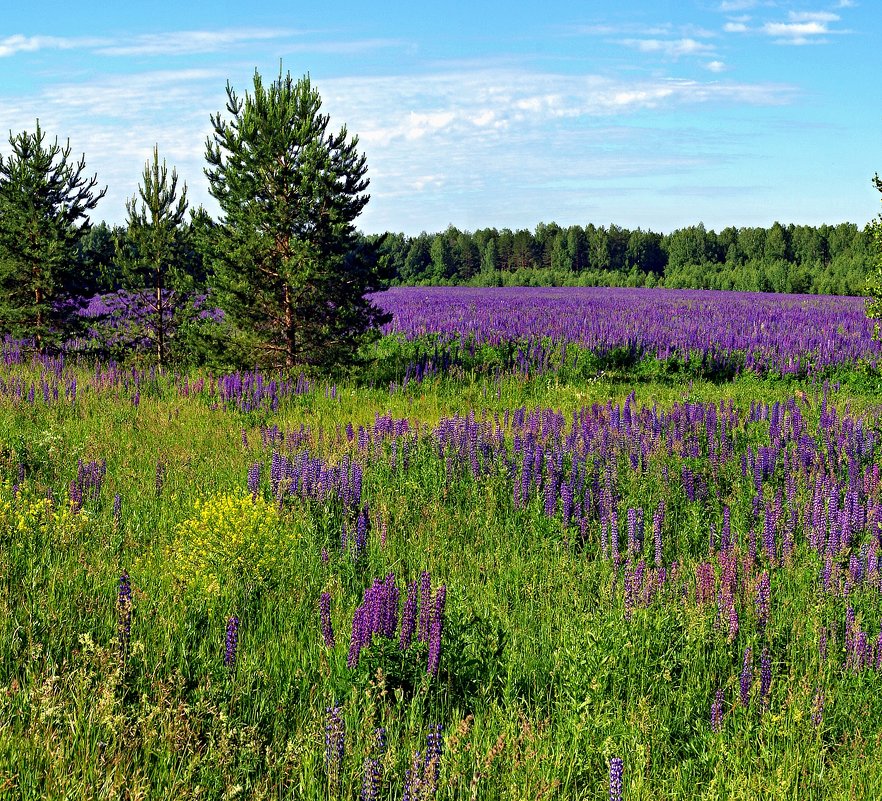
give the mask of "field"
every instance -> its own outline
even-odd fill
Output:
[[[350,799],[882,799],[882,454],[879,349],[858,299],[638,290],[459,290],[397,290],[379,298],[395,315],[370,367],[346,377],[177,374],[30,356],[6,342],[0,355],[0,798],[118,799],[255,798]]]

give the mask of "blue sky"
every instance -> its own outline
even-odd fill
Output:
[[[368,157],[372,198],[358,224],[365,232],[441,230],[449,224],[471,230],[481,227],[533,228],[539,222],[614,224],[664,231],[701,221],[710,228],[781,223],[866,222],[879,211],[879,198],[869,181],[882,167],[882,106],[877,73],[882,20],[876,0],[621,0],[611,3],[548,0],[524,2],[261,2],[254,8],[240,2],[61,3],[52,1],[32,5],[17,3],[0,20],[0,125],[15,132],[32,128],[38,116],[45,131],[69,141],[110,189],[93,217],[120,223],[154,144],[188,184],[191,200],[215,211],[202,171],[209,115],[224,108],[226,80],[241,94],[250,87],[255,68],[271,79],[282,65],[296,76],[309,72],[335,127],[345,123]]]

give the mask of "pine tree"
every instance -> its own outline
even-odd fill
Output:
[[[152,162],[145,165],[137,195],[126,203],[128,222],[125,238],[118,241],[117,251],[119,260],[127,273],[127,282],[138,290],[148,289],[150,298],[147,302],[149,306],[150,333],[155,343],[157,363],[161,367],[165,366],[168,354],[168,335],[173,326],[173,315],[181,302],[186,302],[186,296],[174,295],[175,291],[185,291],[190,288],[189,276],[181,269],[185,218],[187,207],[187,188],[185,183],[178,197],[178,176],[174,167],[169,175],[165,161],[159,164],[158,147],[154,147]]]
[[[73,274],[79,239],[90,229],[87,215],[106,194],[106,187],[96,192],[97,176],[85,177],[85,156],[73,162],[69,142],[62,148],[57,139],[49,145],[38,119],[34,133],[24,132],[9,137],[12,153],[7,157],[0,156],[0,333],[19,338],[32,338],[39,350],[54,345],[63,340],[66,312],[64,301],[69,298],[75,282]]]
[[[222,212],[214,237],[212,286],[217,300],[235,331],[243,362],[285,368],[303,364],[329,366],[348,363],[371,330],[385,320],[384,316],[364,295],[378,288],[377,243],[358,237],[353,223],[369,200],[366,158],[357,151],[358,137],[349,138],[345,126],[336,134],[329,132],[329,117],[320,112],[321,98],[306,76],[295,82],[289,73],[265,87],[259,73],[254,75],[254,91],[241,99],[227,84],[227,120],[220,113],[211,117],[213,132],[206,142],[207,178]]]

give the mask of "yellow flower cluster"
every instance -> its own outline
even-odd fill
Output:
[[[76,513],[66,504],[56,505],[48,498],[31,494],[27,485],[24,485],[18,495],[13,499],[11,489],[7,483],[0,486],[0,531],[5,538],[20,537],[35,537],[43,541],[47,538],[60,545],[69,545],[83,532],[91,521],[85,512]]]
[[[230,583],[249,589],[270,585],[276,582],[298,535],[284,525],[276,508],[261,498],[253,499],[250,494],[219,494],[194,503],[194,515],[178,526],[172,562],[175,577],[189,587],[213,594]]]

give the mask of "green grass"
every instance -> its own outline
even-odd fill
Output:
[[[707,526],[721,514],[721,501],[687,502],[677,482],[684,463],[701,472],[705,460],[659,450],[638,475],[623,453],[617,464],[621,532],[630,505],[644,508],[648,566],[652,569],[652,511],[666,497],[665,566],[678,561],[680,578],[666,584],[652,603],[626,610],[623,569],[600,557],[600,526],[592,521],[584,534],[544,512],[541,493],[516,506],[505,469],[474,478],[462,457],[440,458],[432,430],[441,419],[474,411],[479,421],[521,409],[557,409],[568,427],[573,413],[596,404],[623,404],[632,392],[636,408],[730,401],[740,410],[800,395],[804,415],[817,427],[821,382],[742,377],[723,382],[622,368],[600,375],[493,376],[471,370],[391,389],[345,383],[283,400],[276,412],[221,409],[207,391],[183,397],[172,378],[143,383],[139,405],[119,382],[101,387],[81,369],[76,401],[42,402],[39,367],[4,368],[38,387],[36,403],[0,393],[0,799],[357,798],[378,725],[388,732],[379,798],[400,799],[414,752],[424,753],[431,724],[443,724],[444,746],[436,795],[440,799],[607,799],[609,757],[623,758],[625,799],[882,799],[882,671],[848,669],[842,640],[847,606],[873,638],[880,628],[879,591],[861,587],[846,597],[818,590],[822,561],[799,532],[793,558],[773,567],[770,625],[760,632],[751,593],[738,591],[739,631],[732,641],[715,623],[716,603],[696,603],[694,567],[707,558]],[[235,547],[208,546],[204,560],[178,558],[199,548],[186,532],[198,502],[215,503],[220,494],[245,495],[248,467],[262,463],[261,494],[273,510],[268,478],[272,449],[261,444],[260,425],[305,431],[302,448],[336,465],[347,453],[364,466],[364,493],[373,524],[363,558],[339,549],[344,512],[338,502],[291,500],[267,516],[269,553],[251,550],[251,571],[230,564]],[[425,676],[425,649],[401,654],[377,641],[354,671],[346,665],[352,614],[373,579],[394,572],[401,587],[425,570],[448,591],[439,677]],[[742,452],[769,441],[768,422],[745,422],[743,413],[731,462],[712,483],[730,505],[740,555],[745,555],[754,483],[737,465]],[[828,403],[866,421],[879,436],[876,377],[844,374]],[[408,419],[413,435],[362,452],[346,438],[345,427],[373,426],[376,414]],[[739,675],[746,646],[752,647],[757,675],[763,647],[772,654],[773,676],[768,702],[762,704],[756,679],[748,709],[739,702]],[[80,459],[107,461],[105,484],[78,514],[69,512],[68,492]],[[337,705],[346,724],[345,756],[338,772],[325,765],[326,708]],[[121,657],[117,587],[123,569],[132,582],[131,637]],[[242,622],[235,670],[224,667],[225,622],[234,613]],[[324,590],[331,594],[335,649],[322,642],[317,601]],[[712,732],[709,708],[718,687],[725,695],[722,728]],[[826,662],[817,654],[820,628],[835,627]],[[812,703],[819,686],[824,694],[824,721],[812,724]],[[761,554],[747,584],[768,568]],[[155,488],[158,462],[166,469],[161,493]],[[121,495],[121,518],[112,517],[115,493]],[[21,464],[26,476],[14,494]],[[779,472],[769,486],[784,486]]]

